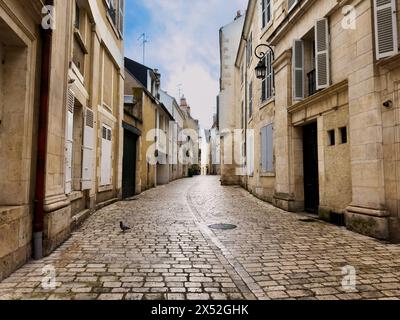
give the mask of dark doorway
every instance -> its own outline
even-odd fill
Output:
[[[318,161],[318,149],[317,126],[316,122],[303,127],[303,136],[304,168],[304,182],[305,204],[305,211],[312,213],[318,213],[319,201],[319,184]]]
[[[124,130],[124,138],[123,161],[123,175],[122,188],[123,198],[128,198],[134,196],[136,191],[136,152],[137,136],[133,133],[125,129]]]

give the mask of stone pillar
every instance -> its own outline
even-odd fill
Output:
[[[375,92],[375,85],[374,78],[369,78],[357,84],[350,85],[349,89],[350,129],[351,155],[352,187],[353,198],[351,203],[346,210],[346,224],[349,229],[370,236],[381,239],[388,239],[389,235],[388,222],[389,213],[386,209],[385,204],[384,167],[382,145],[382,120],[379,95]]]
[[[291,161],[292,155],[292,148],[291,144],[292,134],[292,129],[290,116],[288,113],[288,106],[292,104],[292,95],[291,88],[292,70],[291,66],[292,50],[290,49],[279,55],[273,64],[275,75],[275,88],[287,88],[287,90],[276,90],[275,103],[274,143],[275,149],[276,168],[275,193],[273,199],[273,204],[287,211],[299,211],[299,203],[296,203],[295,195],[294,174]]]

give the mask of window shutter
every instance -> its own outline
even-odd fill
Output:
[[[261,160],[262,172],[266,172],[267,170],[267,127],[263,127],[261,130]]]
[[[322,19],[318,19],[315,24],[315,37],[316,43],[315,47],[316,53],[316,89],[318,90],[323,89],[329,87],[330,83],[330,75],[329,38],[329,23],[327,17]]]
[[[94,115],[92,110],[86,108],[84,123],[83,149],[82,162],[82,190],[87,190],[91,189],[93,184],[92,181],[93,172],[94,148]]]
[[[267,69],[266,80],[266,98],[267,100],[270,99],[274,96],[274,74],[272,64],[273,63],[272,58],[272,52],[270,51],[268,51],[266,57],[266,65]]]
[[[66,136],[65,159],[65,194],[70,194],[72,190],[72,168],[73,146],[73,122],[74,108],[75,98],[73,92],[69,90],[67,100],[67,109],[66,128]]]
[[[269,172],[273,172],[274,170],[274,161],[273,142],[273,125],[271,124],[266,127],[266,171]]]
[[[118,19],[118,25],[119,31],[123,36],[124,26],[124,0],[119,0],[119,4]]]
[[[250,129],[252,130],[248,130],[247,145],[247,172],[250,176],[254,174],[254,130]]]
[[[111,130],[109,127],[103,126],[102,131],[102,142],[101,165],[101,184],[102,186],[109,185],[111,182],[111,165],[112,147],[111,134]]]
[[[288,11],[289,13],[298,2],[298,0],[288,0]]]
[[[304,44],[302,40],[294,40],[293,51],[293,63],[292,61],[293,67],[293,100],[297,101],[304,99]]]
[[[377,60],[394,55],[398,53],[398,36],[396,10],[396,0],[374,0],[375,31],[376,51]]]

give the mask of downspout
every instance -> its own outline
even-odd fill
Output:
[[[245,105],[244,116],[245,119],[244,124],[244,128],[245,138],[244,143],[245,145],[244,150],[245,154],[246,164],[245,185],[245,188],[247,191],[248,187],[248,178],[249,180],[248,174],[248,170],[247,145],[247,136],[248,116],[248,69],[247,60],[248,50],[246,49],[245,52],[245,57],[244,61],[245,69],[245,78],[244,82],[245,89],[244,87],[245,95],[245,102],[244,107]],[[241,38],[246,42],[245,49],[246,47],[247,48],[248,43],[248,39],[244,37]]]
[[[49,92],[50,76],[51,56],[52,34],[52,28],[47,29],[41,28],[42,53],[40,87],[40,98],[38,126],[37,149],[36,172],[35,192],[33,218],[33,256],[35,260],[41,259],[43,256],[43,243],[44,221],[44,209],[45,187],[45,175],[48,132],[49,104]],[[46,0],[46,5],[53,5],[53,0]]]

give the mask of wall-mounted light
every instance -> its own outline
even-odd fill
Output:
[[[265,57],[268,51],[270,51],[272,55],[272,61],[276,60],[275,59],[275,54],[273,49],[270,45],[266,44],[259,44],[255,49],[255,56],[260,60],[258,64],[255,69],[256,73],[256,77],[259,79],[264,80],[266,76],[267,68],[265,61]],[[266,47],[266,48],[265,52],[264,50],[259,52],[260,47]]]

